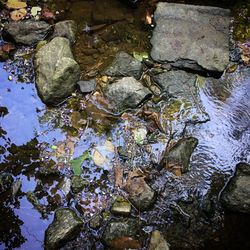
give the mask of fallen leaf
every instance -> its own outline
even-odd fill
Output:
[[[19,9],[26,8],[27,6],[26,2],[25,2],[18,0],[8,0],[6,4],[6,7],[10,9]]]
[[[115,148],[111,141],[107,140],[106,140],[104,144],[106,150],[113,153],[114,151],[115,153]]]
[[[10,13],[10,16],[13,21],[18,21],[24,19],[24,18],[27,14],[27,10],[23,8],[21,9],[15,10]]]
[[[121,237],[113,239],[111,242],[111,244],[112,248],[117,249],[141,249],[141,246],[138,240],[131,238],[133,237],[122,236]]]
[[[128,193],[132,196],[135,196],[140,194],[144,192],[146,183],[144,179],[145,179],[145,177],[143,173],[140,169],[135,169],[137,170],[130,171],[127,178],[125,188]]]
[[[106,159],[106,157],[104,157],[96,148],[93,154],[93,158],[94,164],[100,167],[105,163]]]
[[[8,53],[16,48],[15,47],[13,44],[9,43],[6,43],[4,44],[1,46],[0,45],[0,50],[1,50],[6,53]]]
[[[137,128],[139,129],[135,129],[133,130],[134,138],[135,142],[139,145],[142,145],[145,139],[146,139],[147,133],[147,129],[143,128]]]
[[[70,161],[70,163],[72,167],[72,169],[75,175],[80,175],[82,171],[82,166],[83,162],[87,159],[90,159],[91,157],[88,151],[85,151],[81,156],[74,159]]]
[[[43,9],[42,12],[41,16],[43,19],[48,21],[49,20],[53,19],[54,21],[55,17],[55,16],[51,10],[50,11],[47,7]]]
[[[114,172],[115,178],[115,186],[118,187],[122,188],[123,186],[123,169],[119,161],[117,159],[115,162]]]
[[[147,24],[151,25],[152,23],[152,14],[148,11],[146,11],[146,15],[145,20],[146,24]]]

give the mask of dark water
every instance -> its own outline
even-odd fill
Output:
[[[100,123],[112,123],[107,133],[99,129],[101,125],[93,122],[95,115],[90,120],[90,125],[86,128],[76,129],[69,121],[74,110],[66,104],[59,108],[47,108],[38,97],[34,83],[34,77],[31,59],[26,59],[21,55],[9,61],[0,64],[0,107],[4,107],[5,112],[0,118],[0,171],[11,173],[15,180],[21,180],[22,186],[14,198],[9,192],[0,195],[0,249],[43,249],[44,232],[53,219],[53,213],[56,208],[64,206],[76,207],[87,218],[106,207],[112,195],[113,190],[112,169],[110,165],[115,156],[112,152],[108,152],[104,145],[107,140],[112,142],[115,147],[124,146],[131,136],[126,127],[135,128],[146,125],[140,119],[134,119],[128,123],[123,120],[104,118]],[[222,178],[217,188],[218,193],[228,178],[234,171],[235,165],[240,161],[250,162],[250,118],[250,70],[242,68],[233,73],[222,77],[222,82],[220,87],[208,81],[205,86],[200,86],[200,96],[204,107],[210,117],[210,121],[204,124],[188,127],[185,134],[196,136],[199,140],[199,144],[192,158],[191,171],[178,182],[181,192],[189,186],[201,196],[205,195],[208,191],[215,175],[221,174]],[[123,32],[124,25],[128,27],[125,38],[118,32],[119,40],[109,38],[105,41],[106,34],[99,30],[90,34],[81,31],[87,25],[91,27],[97,25],[88,13],[95,12],[94,3],[98,5],[99,1],[67,1],[67,7],[63,1],[57,1],[57,10],[65,9],[60,19],[72,17],[78,22],[79,30],[75,53],[83,71],[88,77],[96,74],[98,67],[115,54],[117,50],[124,50],[130,52],[136,51],[141,52],[149,50],[149,40],[150,28],[146,28],[141,17],[145,17],[146,0],[138,10],[113,1],[103,1],[107,3],[112,3],[113,8],[121,11],[120,15],[125,15],[125,20],[107,24],[109,30],[115,29]],[[67,184],[72,174],[68,163],[70,159],[77,157],[87,150],[92,152],[97,149],[109,159],[103,168],[98,167],[92,162],[86,162],[82,176],[91,183],[90,187],[82,192],[79,197],[73,198],[67,189]],[[50,158],[57,163],[61,174],[54,177],[41,177],[39,172],[42,167],[47,164]],[[155,162],[159,161],[167,142],[165,137],[150,145]],[[134,164],[148,165],[152,159],[150,154],[144,151],[143,146],[139,155],[134,158]],[[60,146],[65,142],[73,146],[73,151],[65,151],[64,158],[53,151],[52,146]],[[26,194],[29,191],[35,192],[39,203],[45,209],[45,214],[40,211],[28,200]],[[210,1],[206,4],[221,6],[225,2],[215,2]],[[220,240],[227,239],[223,233],[218,244],[214,243],[221,250]],[[226,226],[226,232],[231,232],[232,227]],[[130,17],[131,13],[135,21],[131,22]],[[22,48],[19,54],[27,53]],[[246,230],[243,224],[240,230]],[[84,6],[89,8],[82,12]],[[105,51],[108,45],[109,50]]]

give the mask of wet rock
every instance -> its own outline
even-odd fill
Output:
[[[11,174],[7,173],[0,173],[0,193],[4,192],[10,189],[14,181],[14,179]]]
[[[236,212],[246,213],[250,214],[250,165],[245,163],[239,163],[236,167],[236,172],[233,178],[230,180],[222,194],[222,201],[226,208],[229,210]]]
[[[66,242],[73,239],[80,231],[82,224],[83,226],[83,221],[76,215],[74,211],[68,208],[63,208],[61,209],[60,209],[55,212],[55,216],[53,222],[50,224],[45,233],[45,249],[57,249],[61,246]]]
[[[173,125],[175,133],[181,133],[186,124],[190,123],[194,124],[208,121],[209,117],[204,108],[200,99],[199,92],[199,88],[202,88],[204,86],[206,79],[203,77],[183,71],[174,71],[172,70],[153,76],[153,80],[159,85],[166,94],[168,98],[168,102],[165,109],[163,112],[167,120],[173,120],[176,124]],[[177,127],[177,123],[179,123],[181,127]]]
[[[143,211],[147,209],[154,203],[155,199],[155,193],[150,186],[146,183],[144,179],[145,177],[136,173],[135,171],[131,171],[128,175],[128,178],[125,186],[126,190],[129,194],[129,199],[133,204],[135,207],[141,211]]]
[[[60,37],[56,37],[51,41],[47,44],[42,47],[37,53],[35,57],[36,75],[36,85],[40,96],[43,101],[47,104],[51,105],[55,105],[61,102],[65,98],[71,94],[75,89],[76,83],[79,79],[80,75],[80,69],[78,64],[74,59],[70,48],[70,44],[68,39]]]
[[[23,21],[21,21],[15,22],[15,21],[7,23],[5,23],[4,28],[4,38],[8,39],[8,36],[11,36],[12,40],[13,38],[16,43],[19,43],[27,45],[33,45],[45,39],[52,31],[52,26],[43,21],[27,20]]]
[[[84,187],[88,186],[88,182],[82,179],[80,176],[74,175],[71,179],[71,188],[74,193],[77,193],[82,191]]]
[[[81,92],[84,93],[88,93],[94,91],[95,91],[96,87],[96,80],[94,79],[87,81],[78,81],[77,84],[80,89]]]
[[[198,145],[198,141],[197,139],[193,137],[188,137],[190,138],[184,138],[178,141],[170,150],[168,149],[165,151],[162,159],[160,163],[160,167],[164,169],[164,167],[175,174],[178,175],[185,173],[189,170],[189,166],[190,158],[194,150],[197,146]]]
[[[46,217],[46,207],[40,203],[39,199],[37,197],[34,192],[30,191],[29,190],[26,194],[27,199],[34,207],[35,208],[36,208],[38,212],[40,212],[43,217]]]
[[[76,38],[77,26],[75,22],[76,21],[70,20],[66,20],[64,21],[63,21],[56,23],[54,27],[54,31],[52,35],[52,38],[59,37],[64,37],[68,39],[72,45],[75,42]]]
[[[129,76],[139,79],[142,73],[142,66],[141,62],[135,59],[135,58],[124,52],[119,52],[111,64],[104,72],[105,75],[116,77],[120,77]]]
[[[91,228],[96,229],[100,228],[102,223],[103,219],[101,215],[97,215],[95,216],[90,220],[89,225]]]
[[[129,215],[131,211],[131,205],[128,201],[121,197],[118,197],[115,201],[111,209],[111,211],[113,214],[124,215]]]
[[[117,249],[130,249],[128,248],[136,249],[140,248],[140,244],[138,240],[139,238],[142,224],[140,220],[136,219],[128,218],[130,219],[117,220],[113,220],[109,221],[104,231],[103,237],[102,237],[105,244],[111,247],[120,247]]]
[[[132,77],[125,77],[115,82],[108,86],[107,91],[106,89],[105,94],[108,99],[116,110],[123,110],[127,108],[134,108],[149,95],[151,94],[151,92],[139,82],[135,79]]]
[[[229,34],[230,14],[230,10],[212,7],[176,4],[170,3],[158,3],[154,17],[156,24],[151,41],[152,47],[151,56],[154,60],[162,62],[171,62],[175,67],[188,68],[195,70],[204,70],[222,72],[226,67],[229,62]]]
[[[168,250],[170,249],[168,244],[164,238],[160,231],[156,230],[152,232],[149,246],[148,250]]]

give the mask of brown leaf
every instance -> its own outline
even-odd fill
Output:
[[[141,246],[138,240],[133,239],[132,237],[122,236],[118,238],[117,238],[113,240],[112,239],[111,246],[115,249],[141,249]]]
[[[145,179],[145,177],[143,173],[140,169],[135,169],[137,170],[130,171],[128,175],[125,188],[128,193],[132,196],[135,196],[141,194],[143,191],[144,193],[146,183],[144,179]]]
[[[10,43],[5,43],[7,44],[3,44],[0,48],[0,50],[1,50],[6,53],[8,53],[16,48],[15,47],[14,45]]]
[[[115,186],[118,187],[122,188],[123,186],[123,169],[119,161],[117,159],[115,162],[114,172],[115,176]]]

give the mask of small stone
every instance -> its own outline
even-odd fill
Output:
[[[82,224],[83,226],[83,221],[78,217],[74,211],[68,208],[63,208],[56,211],[55,214],[53,222],[50,224],[45,233],[45,248],[48,249],[57,249],[65,243],[75,238],[80,231]]]
[[[8,78],[9,81],[12,81],[13,80],[13,76],[9,75]]]
[[[179,175],[178,174],[180,170],[181,174],[185,173],[189,170],[189,166],[190,158],[194,150],[197,146],[198,145],[198,141],[196,138],[192,137],[191,137],[180,139],[169,151],[167,147],[166,150],[160,163],[161,168],[165,168],[177,175]]]
[[[103,219],[101,215],[97,215],[95,216],[90,220],[89,225],[91,228],[96,229],[100,228],[100,227],[102,223]]]
[[[170,249],[168,244],[162,235],[160,231],[156,230],[152,232],[151,238],[148,250],[168,250]]]
[[[81,92],[83,93],[87,93],[95,91],[96,87],[96,80],[94,79],[87,81],[78,81],[77,84],[79,87]]]
[[[74,175],[71,180],[71,188],[73,193],[77,193],[82,191],[84,188],[84,187],[88,186],[88,182],[84,180],[83,180],[81,176]]]
[[[124,215],[129,215],[131,211],[131,205],[128,201],[121,197],[118,197],[115,201],[111,209],[111,211],[113,214]]]
[[[64,37],[68,39],[72,45],[75,42],[76,38],[77,26],[75,22],[76,21],[70,20],[66,20],[64,21],[63,21],[56,23],[54,29],[54,33],[53,33],[51,38],[60,37]]]
[[[44,40],[47,36],[52,30],[52,26],[51,26],[47,23],[43,21],[39,21],[33,20],[29,19],[31,20],[17,21],[19,22],[12,21],[14,22],[5,23],[4,28],[4,36],[7,34],[11,36],[15,41],[17,43],[19,43],[27,45],[32,45],[37,43],[40,41]],[[8,38],[8,36],[5,37]]]

